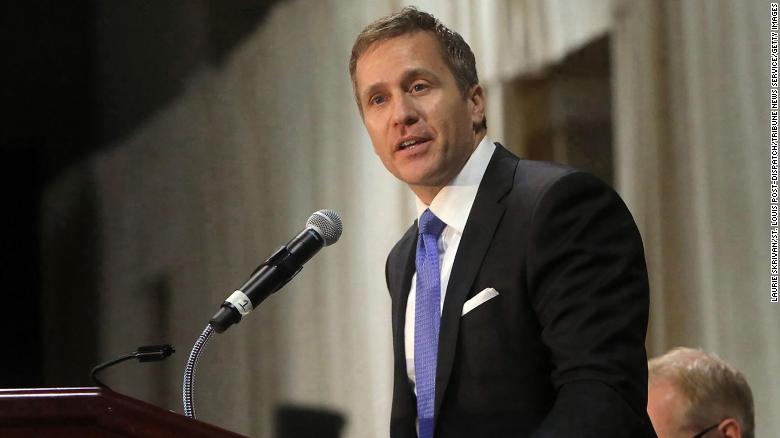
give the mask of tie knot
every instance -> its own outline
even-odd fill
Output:
[[[437,217],[427,208],[423,213],[420,219],[419,224],[419,230],[420,234],[439,236],[445,227],[447,225]]]

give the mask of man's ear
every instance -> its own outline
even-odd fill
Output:
[[[730,438],[741,438],[742,436],[741,426],[739,424],[735,419],[729,418],[721,423],[718,428],[722,436]]]
[[[480,84],[475,84],[469,89],[467,96],[472,119],[472,126],[480,126],[485,117],[485,107],[486,105],[484,91]]]

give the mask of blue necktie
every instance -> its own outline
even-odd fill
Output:
[[[418,226],[419,232],[416,255],[416,288],[415,313],[414,357],[419,433],[419,438],[432,438],[434,430],[435,385],[440,318],[440,298],[441,294],[438,238],[446,224],[436,217],[430,210],[426,209],[420,219]]]

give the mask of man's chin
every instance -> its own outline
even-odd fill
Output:
[[[398,169],[398,172],[395,174],[398,179],[410,186],[435,186],[440,183],[443,176],[430,166],[416,165],[418,166],[410,165]]]

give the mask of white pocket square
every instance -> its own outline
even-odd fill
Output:
[[[499,295],[498,291],[493,288],[486,288],[465,302],[463,306],[462,315],[460,316],[465,316],[469,312],[487,301]]]

